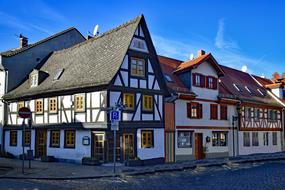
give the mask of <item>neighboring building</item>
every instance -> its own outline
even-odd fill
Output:
[[[5,150],[16,155],[21,155],[22,140],[21,119],[17,117],[17,110],[24,105],[31,108],[33,125],[31,131],[26,132],[24,140],[28,147],[30,142],[36,158],[44,156],[53,156],[61,160],[72,160],[78,162],[84,157],[92,157],[102,162],[113,161],[113,134],[110,128],[110,118],[106,111],[109,108],[121,102],[127,107],[120,115],[121,120],[117,140],[117,160],[122,161],[138,157],[141,159],[164,158],[164,98],[168,93],[155,50],[144,17],[140,16],[118,27],[65,50],[54,52],[30,72],[29,77],[21,85],[4,96],[4,100],[8,103],[8,116],[4,127],[5,145]]]
[[[282,112],[284,105],[269,92],[255,81],[250,74],[219,65],[211,54],[206,54],[201,49],[196,58],[185,62],[161,56],[159,58],[169,90],[172,94],[172,98],[168,98],[165,104],[166,126],[165,130],[166,154],[166,161],[172,161],[208,157],[214,157],[231,156],[258,153],[278,152],[282,150]]]
[[[28,43],[28,39],[22,35],[20,35],[20,47],[0,53],[0,95],[1,99],[4,94],[18,86],[33,69],[37,65],[41,62],[52,52],[58,50],[67,48],[72,46],[80,42],[85,41],[85,39],[77,29],[73,28],[70,28],[63,31],[53,35],[40,41],[30,44]],[[0,142],[2,145],[2,127],[4,120],[4,115],[5,109],[4,105],[2,101],[0,101],[0,124],[1,122],[0,135],[1,137]]]

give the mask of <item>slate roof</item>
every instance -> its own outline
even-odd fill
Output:
[[[281,104],[276,101],[272,96],[268,94],[266,89],[262,86],[259,85],[253,78],[250,74],[228,67],[220,65],[222,69],[223,69],[225,74],[224,77],[220,78],[222,83],[226,89],[226,90],[231,93],[229,94],[224,91],[219,93],[226,93],[224,94],[220,94],[223,95],[233,95],[235,98],[245,102],[253,103],[262,104],[274,106],[278,106],[282,107]],[[234,83],[240,90],[240,91],[235,88]],[[250,91],[250,92],[245,88],[247,87]],[[259,89],[262,93],[262,94],[257,90]]]
[[[20,48],[17,48],[9,50],[2,52],[0,52],[0,55],[4,57],[10,57],[15,55],[32,48],[43,43],[48,41],[52,39],[62,35],[63,34],[64,34],[73,30],[77,30],[76,28],[72,27],[70,28],[69,28],[46,38],[35,43],[29,44],[28,46]],[[79,30],[78,32],[80,33]]]
[[[98,36],[85,41],[70,48],[54,52],[40,68],[41,71],[48,73],[48,77],[40,84],[36,87],[30,88],[28,79],[18,87],[2,97],[6,100],[13,100],[25,97],[25,98],[29,98],[33,96],[44,95],[51,93],[79,89],[102,86],[105,86],[109,84],[119,69],[122,63],[136,29],[142,19],[144,19],[143,14],[130,21],[116,28],[106,32]],[[58,69],[64,69],[64,70],[59,80],[54,81],[53,79]]]

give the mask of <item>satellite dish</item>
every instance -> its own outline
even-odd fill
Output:
[[[193,60],[194,56],[194,54],[192,52],[189,57],[190,60]]]
[[[93,36],[97,36],[99,33],[99,25],[98,24],[94,27]]]
[[[243,65],[241,69],[243,72],[247,72],[248,71],[248,67],[245,65]]]

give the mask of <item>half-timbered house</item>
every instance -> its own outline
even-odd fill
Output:
[[[113,134],[110,129],[110,115],[105,111],[119,103],[123,103],[125,108],[120,115],[120,122],[116,148],[117,160],[120,161],[137,158],[141,159],[164,158],[164,97],[168,93],[155,50],[144,17],[140,16],[116,28],[96,36],[70,48],[52,53],[47,59],[42,62],[29,74],[24,82],[14,90],[3,97],[9,108],[4,129],[5,145],[5,150],[16,155],[21,154],[22,138],[22,120],[17,115],[17,110],[24,106],[29,107],[32,112],[32,129],[23,135],[25,145],[33,147],[35,157],[52,156],[60,160],[71,160],[80,161],[84,157],[92,157],[102,162],[107,162],[113,160]]]

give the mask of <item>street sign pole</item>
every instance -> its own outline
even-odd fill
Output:
[[[32,118],[30,117],[28,121],[30,133],[30,137],[29,148],[30,153],[31,151],[31,144],[32,134],[31,130]],[[29,157],[29,169],[31,169],[31,159],[32,159],[30,154]]]
[[[116,173],[116,152],[117,144],[116,145],[117,138],[116,140],[117,136],[116,134],[118,129],[119,114],[119,110],[118,112],[116,108],[115,110],[111,111],[111,130],[113,130],[113,136],[114,134],[113,141],[114,139],[113,150],[113,177],[115,177]]]
[[[113,155],[114,153],[113,158],[114,162],[112,163],[114,164],[113,169],[113,177],[115,177],[116,173],[116,130],[113,130],[114,138],[114,143],[113,147],[114,145]]]
[[[22,124],[23,128],[22,133],[22,172],[24,175],[24,158],[25,160],[24,155],[24,139],[25,135],[24,137],[25,133],[25,119],[24,117]]]

